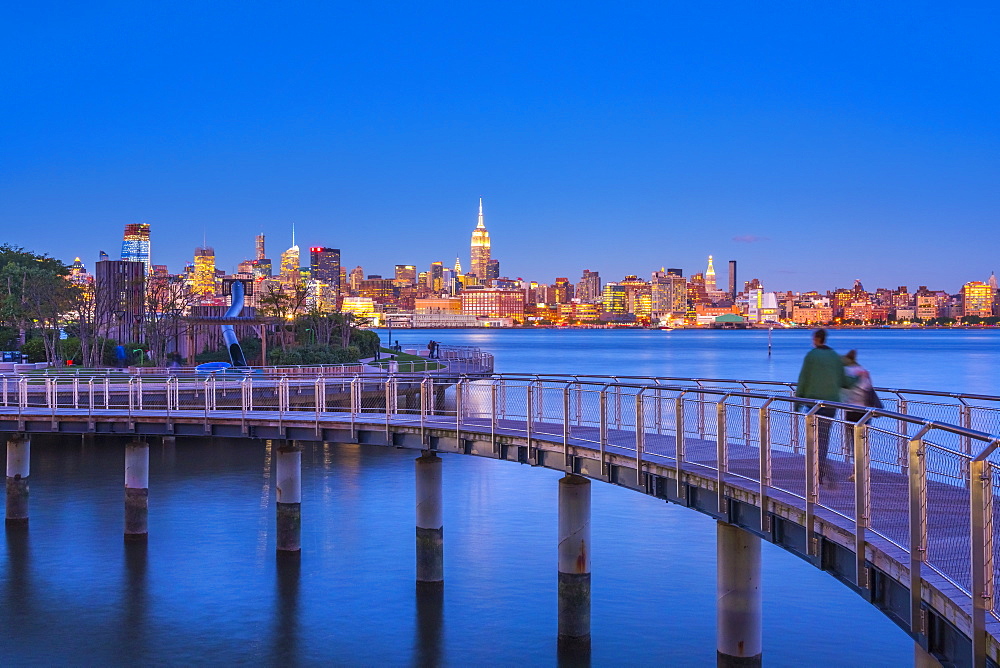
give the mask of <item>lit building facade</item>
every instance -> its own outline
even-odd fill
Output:
[[[471,252],[470,273],[475,275],[482,282],[488,281],[488,269],[491,258],[491,242],[489,233],[485,226],[482,199],[480,197],[478,218],[478,222],[471,238]]]
[[[415,265],[401,265],[397,264],[395,267],[394,279],[397,287],[408,287],[413,286],[416,282],[417,273]]]
[[[444,268],[442,262],[432,262],[429,270],[427,273],[427,287],[429,291],[435,294],[441,293],[443,290],[443,272]]]
[[[216,295],[216,270],[214,249],[210,247],[200,247],[195,249],[192,289],[193,293],[205,299],[211,298]]]
[[[717,288],[716,277],[713,262],[713,255],[708,255],[708,263],[706,271],[704,275],[704,285],[706,292],[710,293],[715,292]]]
[[[338,295],[340,288],[340,257],[341,253],[339,249],[323,247],[310,247],[310,278],[327,286],[331,292]]]
[[[996,290],[987,283],[979,281],[974,281],[964,284],[961,291],[962,299],[962,311],[963,317],[975,317],[986,318],[994,316],[993,307]]]
[[[651,316],[663,320],[669,320],[675,318],[682,318],[687,311],[687,287],[684,277],[662,270],[658,272],[653,272],[651,280]]]
[[[628,313],[628,303],[626,287],[614,282],[609,282],[604,285],[602,295],[602,308],[604,313],[613,316],[621,316]]]
[[[461,293],[462,312],[478,316],[493,317],[508,317],[519,321],[523,320],[525,311],[524,293],[519,290],[503,290],[487,288],[466,290]]]
[[[584,269],[581,279],[576,286],[575,297],[584,303],[595,303],[601,300],[601,283],[599,273]]]
[[[281,254],[279,269],[279,278],[281,285],[287,289],[292,289],[301,281],[300,268],[300,248],[294,244],[291,247]]]
[[[126,224],[124,231],[121,257],[122,261],[143,262],[147,274],[151,272],[150,251],[150,225],[145,223]]]

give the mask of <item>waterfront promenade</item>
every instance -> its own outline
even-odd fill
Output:
[[[841,482],[834,488],[818,484],[815,411],[795,412],[789,385],[676,379],[626,379],[493,374],[462,375],[444,370],[436,374],[333,375],[227,378],[106,377],[99,385],[78,377],[18,378],[16,388],[5,392],[0,427],[5,432],[29,436],[33,433],[89,434],[113,442],[130,441],[135,452],[150,438],[225,436],[277,440],[294,459],[296,441],[355,442],[433,452],[477,455],[562,470],[572,479],[606,481],[695,509],[720,520],[720,541],[729,527],[739,527],[738,540],[768,539],[832,574],[867,598],[938,656],[962,664],[996,656],[996,615],[992,605],[994,448],[996,405],[991,397],[941,395],[911,391],[883,392],[888,410],[872,412],[850,432],[836,419],[831,430],[831,456]]]

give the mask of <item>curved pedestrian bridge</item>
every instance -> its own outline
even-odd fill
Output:
[[[1000,613],[993,594],[998,568],[994,493],[1000,483],[997,454],[1000,397],[879,388],[885,409],[867,409],[857,422],[844,421],[844,405],[793,399],[793,384],[677,378],[624,378],[481,373],[475,375],[433,374],[187,376],[8,376],[0,380],[0,431],[16,434],[47,433],[118,435],[140,438],[218,436],[303,441],[351,442],[488,457],[564,471],[573,479],[590,479],[615,484],[694,509],[780,546],[835,576],[883,612],[947,665],[995,665],[1000,655]],[[817,414],[825,406],[839,409],[833,419]]]

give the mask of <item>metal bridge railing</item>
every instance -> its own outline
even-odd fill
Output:
[[[972,623],[975,656],[985,657],[986,619],[1000,620],[993,591],[1000,565],[994,492],[1000,493],[1000,460],[997,431],[973,428],[992,424],[976,410],[996,411],[1000,398],[897,390],[898,403],[880,410],[793,398],[788,384],[762,384],[684,379],[640,379],[522,374],[465,375],[392,373],[302,377],[298,375],[124,376],[24,376],[0,378],[0,411],[20,417],[46,415],[55,423],[63,413],[123,415],[131,422],[145,415],[195,416],[208,424],[213,417],[246,419],[256,414],[286,420],[349,421],[352,432],[361,424],[418,424],[426,442],[428,429],[527,437],[528,460],[535,461],[539,440],[563,445],[568,465],[572,448],[591,448],[606,475],[611,454],[632,459],[641,483],[645,462],[654,461],[675,470],[677,484],[691,474],[717,480],[719,516],[726,512],[726,488],[735,486],[758,493],[762,507],[776,495],[805,511],[808,527],[820,513],[855,533],[858,586],[868,586],[864,545],[872,543],[909,567],[914,628],[920,633],[920,579],[933,573],[953,585]]]

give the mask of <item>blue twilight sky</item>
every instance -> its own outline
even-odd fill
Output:
[[[340,247],[346,267],[362,265],[367,273],[390,274],[395,263],[468,262],[468,244],[480,195],[503,274],[544,281],[597,269],[606,281],[670,266],[701,272],[712,253],[721,279],[728,259],[738,259],[741,280],[759,276],[767,289],[828,289],[862,279],[867,288],[923,285],[950,290],[999,270],[1000,119],[1000,2],[710,2],[264,3],[40,2],[0,5],[0,240],[91,265],[101,249],[117,256],[124,223],[151,222],[154,261],[179,271],[205,236],[227,271],[253,252],[253,235],[265,232],[272,258],[289,245],[293,222],[299,244]]]

